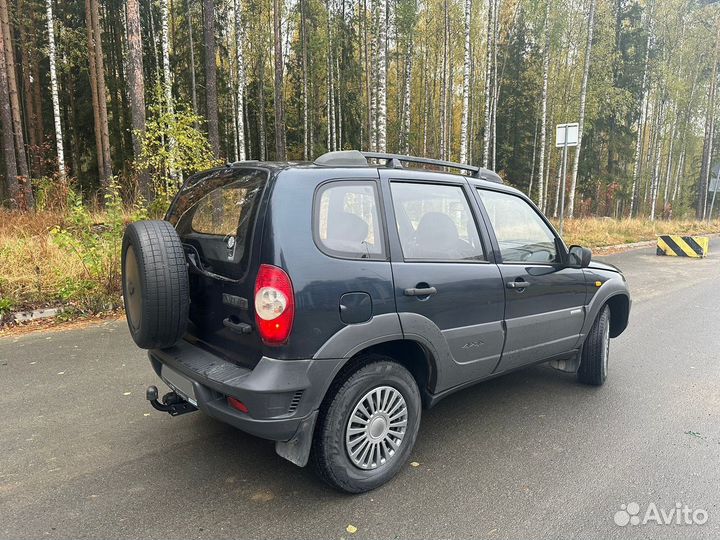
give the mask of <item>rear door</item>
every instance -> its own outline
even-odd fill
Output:
[[[503,278],[506,298],[505,320],[507,335],[499,372],[567,353],[577,346],[585,316],[586,283],[583,269],[570,267],[565,263],[567,256],[563,243],[537,210],[521,196],[506,192],[480,188],[477,192],[491,229],[498,256],[498,266]]]
[[[417,171],[397,171],[380,169],[383,186],[388,213],[388,230],[391,240],[392,264],[397,308],[405,337],[419,341],[431,350],[440,365],[434,390],[438,392],[489,375],[497,365],[502,349],[504,336],[502,326],[504,304],[503,283],[497,266],[489,260],[488,239],[484,230],[478,227],[470,188],[462,177]]]
[[[190,271],[190,321],[186,339],[231,361],[249,367],[254,367],[261,355],[261,341],[253,328],[255,324],[251,305],[257,271],[259,236],[256,232],[262,222],[263,208],[262,201],[268,179],[268,172],[260,169],[242,169],[230,167],[216,170],[192,182],[181,190],[166,217],[174,224],[185,249]]]

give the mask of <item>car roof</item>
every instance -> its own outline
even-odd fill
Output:
[[[428,174],[436,173],[440,175],[452,174],[456,176],[461,176],[475,186],[482,187],[491,187],[498,190],[522,194],[520,191],[504,184],[500,176],[491,169],[436,159],[395,154],[368,152],[361,152],[356,150],[327,152],[312,162],[306,161],[288,161],[284,162],[249,160],[227,164],[232,167],[245,168],[262,168],[269,171],[278,172],[289,169],[308,169],[327,172],[331,170],[337,172],[341,170],[356,173],[363,169],[367,171],[375,169],[393,169],[399,171],[411,171],[420,170]],[[452,173],[448,169],[464,170],[467,174]],[[407,167],[402,164],[407,163],[414,165],[421,165],[426,167]]]

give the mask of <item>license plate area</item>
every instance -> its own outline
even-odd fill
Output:
[[[192,381],[180,373],[164,364],[163,363],[161,370],[161,377],[168,386],[179,395],[194,406],[197,407],[197,400],[194,391],[194,387]]]

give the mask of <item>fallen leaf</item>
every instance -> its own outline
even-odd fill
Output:
[[[126,396],[131,395],[131,393],[129,390],[128,392],[124,392],[123,395]]]
[[[351,534],[352,534],[356,533],[358,529],[354,525],[350,524],[346,527],[346,531]]]
[[[56,375],[64,375],[65,373],[63,370],[62,372],[60,372]]]
[[[417,467],[421,464],[418,462],[414,461],[409,464],[413,467]]]

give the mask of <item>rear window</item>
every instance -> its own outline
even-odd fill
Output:
[[[174,224],[180,237],[185,244],[193,247],[204,265],[212,267],[216,272],[232,276],[239,272],[238,263],[243,261],[249,244],[262,191],[267,181],[267,172],[258,170],[244,170],[228,168],[213,171],[191,181],[181,190],[167,215],[167,219]]]

